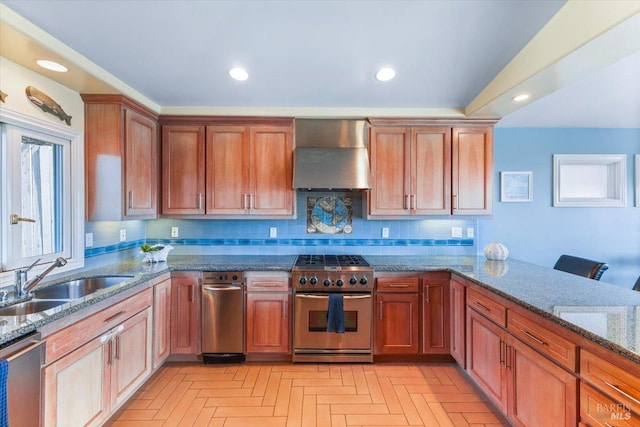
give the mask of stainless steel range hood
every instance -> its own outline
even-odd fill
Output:
[[[369,127],[366,120],[315,119],[295,119],[295,143],[293,188],[301,190],[361,191],[370,189],[371,185],[368,149]]]

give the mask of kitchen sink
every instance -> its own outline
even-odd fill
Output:
[[[47,310],[61,305],[67,303],[67,301],[53,301],[30,301],[13,305],[5,308],[0,309],[0,316],[16,316],[33,314]]]
[[[108,288],[122,283],[134,276],[126,275],[128,276],[117,276],[99,277],[80,279],[61,283],[33,291],[34,298],[41,299],[69,299],[80,298],[95,292],[99,290]]]

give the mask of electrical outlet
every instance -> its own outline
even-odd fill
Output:
[[[456,238],[462,238],[462,227],[452,227],[451,230],[451,237]]]
[[[382,230],[382,238],[389,238],[389,228],[387,227],[383,227]]]
[[[85,247],[92,247],[93,245],[93,233],[86,233],[85,236]]]
[[[171,237],[177,238],[178,236],[179,238],[179,228],[177,227],[171,227]]]
[[[277,228],[275,227],[270,227],[269,232],[269,237],[272,238],[277,238]]]
[[[467,238],[474,238],[474,228],[472,227],[468,227],[467,230]]]
[[[120,232],[120,240],[121,242],[126,241],[126,229],[121,229]]]

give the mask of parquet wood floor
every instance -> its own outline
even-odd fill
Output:
[[[106,424],[113,427],[171,426],[252,427],[337,427],[402,426],[491,427],[508,425],[489,402],[472,387],[454,364],[278,364],[250,363],[235,365],[181,364],[165,364]]]

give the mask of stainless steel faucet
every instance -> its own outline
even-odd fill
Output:
[[[25,269],[16,270],[15,293],[15,298],[21,298],[26,297],[33,288],[47,275],[55,268],[64,266],[67,262],[67,260],[59,256],[48,268],[39,275],[30,280],[27,280],[27,274],[36,264],[40,259],[36,260],[32,265]]]

